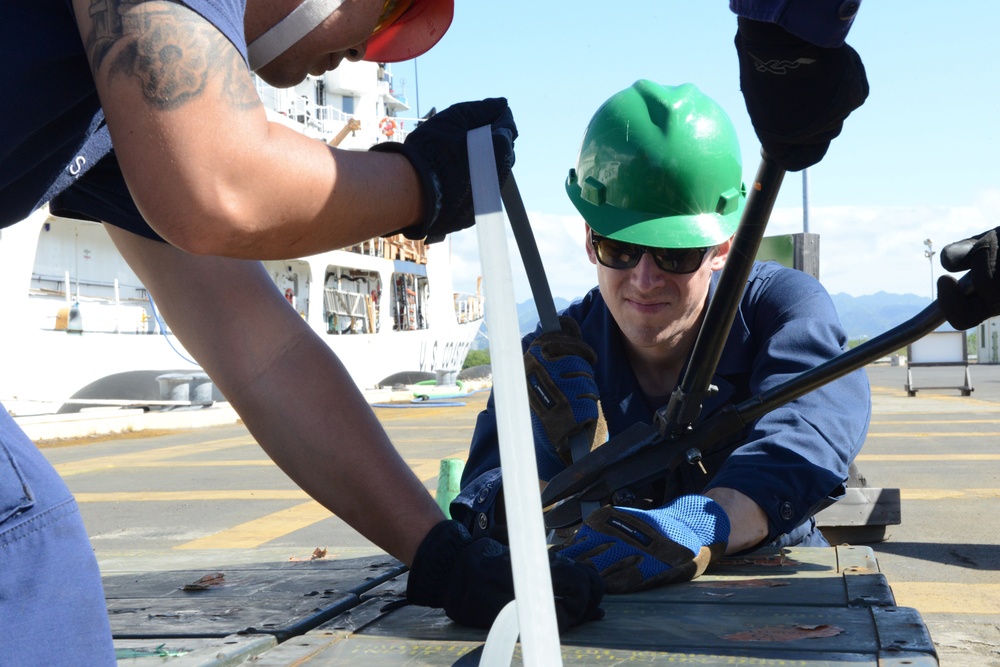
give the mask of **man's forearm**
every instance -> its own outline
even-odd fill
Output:
[[[397,453],[377,418],[356,388],[344,367],[322,342],[307,333],[254,382],[227,394],[251,432],[275,463],[308,494],[375,543],[409,565],[418,545],[433,525],[444,519],[434,500]]]
[[[190,255],[163,243],[153,241],[110,227],[112,239],[155,299],[172,330],[205,369],[270,457],[306,492],[383,549],[408,564],[430,527],[444,518],[434,500],[398,454],[341,362],[280,295],[261,263]]]

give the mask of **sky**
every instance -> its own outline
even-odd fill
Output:
[[[937,254],[943,245],[996,226],[1000,197],[997,157],[1000,142],[1000,52],[994,32],[1000,21],[1000,4],[994,0],[966,0],[945,5],[927,0],[864,1],[847,41],[862,55],[871,89],[869,99],[848,120],[823,161],[809,170],[809,231],[820,235],[820,279],[829,292],[861,296],[881,291],[931,297],[932,281],[943,272]],[[761,154],[739,90],[738,65],[733,42],[736,24],[725,0],[644,0],[602,1],[508,0],[502,3],[459,0],[451,29],[434,49],[414,61],[392,65],[396,89],[403,88],[414,116],[462,101],[502,96],[508,99],[519,130],[514,171],[542,255],[552,295],[572,300],[596,285],[596,272],[585,256],[583,222],[565,195],[563,184],[591,116],[607,98],[642,78],[669,85],[692,82],[727,110],[740,136],[745,182],[752,182]],[[788,173],[766,233],[783,234],[803,231],[801,173]],[[474,292],[479,269],[476,233],[469,230],[450,236],[456,291]],[[515,261],[515,295],[518,303],[531,297],[523,271]],[[927,259],[924,240],[931,239],[934,257]]]

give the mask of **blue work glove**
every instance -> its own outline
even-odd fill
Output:
[[[514,142],[518,135],[506,98],[491,98],[482,101],[458,103],[434,115],[408,134],[404,142],[384,142],[371,147],[371,151],[403,154],[410,161],[417,173],[421,186],[424,204],[423,220],[419,224],[396,231],[413,240],[424,239],[426,243],[441,241],[447,234],[472,226],[475,222],[471,188],[467,136],[469,130],[491,124],[497,174],[501,186],[505,183],[514,163]]]
[[[965,330],[976,326],[988,318],[1000,314],[1000,276],[997,272],[998,227],[965,240],[947,245],[941,250],[941,264],[949,272],[970,271],[973,290],[971,294],[965,294],[953,276],[941,275],[937,281],[938,293],[938,303],[948,322],[957,330]]]
[[[510,553],[507,547],[489,538],[473,539],[458,521],[442,521],[431,529],[418,548],[407,582],[407,601],[412,604],[444,609],[450,620],[463,625],[488,629],[505,605],[514,599],[514,588]],[[602,618],[605,612],[599,607],[604,591],[604,584],[594,568],[549,551],[550,568],[555,602],[557,624],[564,630],[584,622]]]
[[[560,317],[561,331],[541,334],[532,342],[524,356],[536,456],[540,478],[547,481],[572,462],[569,440],[577,433],[586,432],[591,448],[599,430],[605,430],[599,407],[599,396],[592,366],[596,361],[596,353],[582,340],[579,324],[569,316]]]
[[[600,572],[609,593],[629,593],[664,584],[690,580],[701,575],[709,565],[724,554],[730,534],[729,518],[721,506],[706,496],[685,495],[660,508],[648,510],[606,506],[592,513],[568,546],[558,552],[579,562],[591,563]]]
[[[844,121],[852,111],[861,106],[870,92],[863,64],[857,52],[845,43],[835,49],[818,47],[788,32],[778,25],[739,17],[735,44],[739,60],[741,88],[752,124],[766,154],[788,171],[797,171],[818,163],[827,151],[831,140],[840,134]]]

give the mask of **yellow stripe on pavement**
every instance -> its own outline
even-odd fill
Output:
[[[426,482],[438,476],[440,469],[440,459],[412,458],[407,460],[407,462],[413,472],[422,482]],[[467,451],[460,451],[445,458],[456,458],[464,461],[467,455]]]
[[[995,461],[1000,460],[1000,454],[907,454],[893,455],[871,454],[863,454],[856,457],[856,461],[883,462],[914,462],[933,461],[937,462],[944,461]]]
[[[977,614],[1000,614],[1000,584],[979,583],[975,584],[932,582],[891,582],[891,588],[898,606],[915,608],[922,613]]]
[[[898,420],[872,419],[869,424],[878,425],[917,425],[940,424],[991,424],[1000,423],[1000,419],[960,419],[938,420]]]
[[[132,468],[134,467],[153,468],[186,468],[209,467],[276,467],[276,465],[271,459],[250,459],[248,460],[218,460],[196,461],[170,461],[148,462],[133,464],[128,467]]]
[[[892,432],[890,433],[868,433],[866,438],[922,438],[933,437],[937,438],[948,437],[986,437],[995,438],[1000,436],[1000,432]]]
[[[300,489],[280,490],[243,490],[236,489],[230,490],[168,491],[140,492],[86,492],[73,494],[78,503],[109,502],[159,502],[192,501],[249,500],[299,500],[308,498],[307,494]]]
[[[936,500],[959,499],[991,499],[1000,498],[1000,489],[900,489],[900,500]]]
[[[329,510],[314,501],[310,501],[244,523],[212,535],[175,546],[175,550],[200,549],[246,549],[255,548],[275,538],[309,526],[333,516]]]
[[[331,512],[314,501],[311,501],[258,518],[202,538],[176,546],[174,549],[241,549],[254,548],[333,516]],[[436,459],[410,459],[408,463],[416,476],[421,482],[425,483],[437,476],[440,469],[440,461]],[[271,497],[266,498],[255,495],[249,498],[245,496],[239,499],[278,499]],[[450,458],[465,458],[466,452],[460,451]],[[299,497],[307,497],[303,491],[297,491]],[[244,493],[259,494],[268,492],[254,491]],[[189,500],[207,499],[201,497],[184,499]],[[435,491],[430,489],[431,496],[435,495]]]
[[[202,454],[229,448],[254,444],[253,440],[243,436],[212,441],[154,449],[145,451],[99,457],[58,464],[54,466],[62,477],[99,471],[114,468],[122,468],[143,466],[150,463],[195,454]]]

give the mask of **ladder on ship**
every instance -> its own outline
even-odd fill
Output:
[[[397,274],[395,278],[395,322],[398,330],[415,330],[419,328],[423,328],[420,316],[417,294],[417,281],[416,276],[408,274]]]
[[[367,333],[374,333],[375,309],[371,296],[364,293],[341,290],[333,288],[325,288],[324,295],[325,305],[328,321],[328,332],[336,334]],[[343,327],[342,320],[347,320],[347,326]]]

